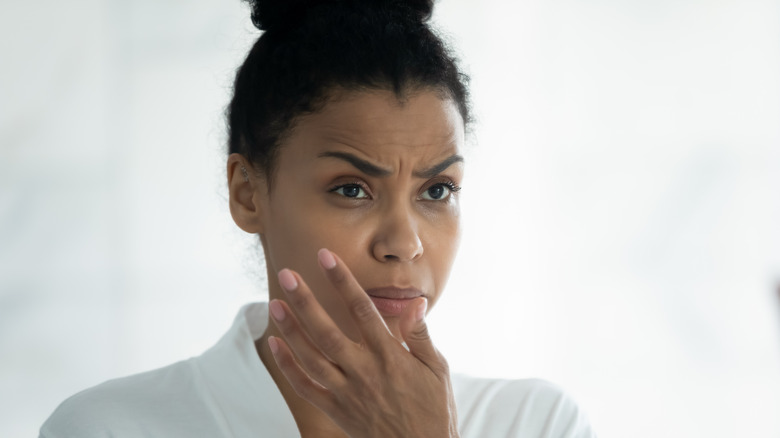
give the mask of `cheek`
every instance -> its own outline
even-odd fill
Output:
[[[339,255],[352,270],[354,263],[364,262],[360,258],[365,256],[366,241],[370,233],[364,219],[351,214],[334,214],[333,209],[317,199],[303,199],[299,197],[296,202],[276,202],[271,205],[272,214],[269,218],[270,225],[266,236],[268,251],[265,258],[274,272],[284,268],[289,268],[298,271],[310,286],[314,286],[324,279],[317,262],[317,251],[321,248],[327,248]]]
[[[265,238],[267,247],[265,256],[270,275],[284,268],[292,269],[300,273],[307,283],[317,280],[311,274],[318,274],[316,262],[316,253],[319,248],[319,236],[325,234],[327,225],[316,219],[318,215],[306,206],[305,199],[295,203],[290,197],[280,193],[274,201],[270,203]]]
[[[459,215],[455,214],[451,214],[444,217],[439,217],[438,220],[429,224],[429,230],[427,233],[427,242],[424,242],[425,253],[431,272],[434,288],[437,292],[436,298],[441,295],[445,287],[459,246],[461,233]]]
[[[439,257],[449,260],[453,259],[459,245],[461,232],[460,215],[459,205],[453,204],[447,209],[435,215],[429,216],[428,225],[432,238],[431,247],[435,248]]]
[[[320,247],[324,247],[336,253],[362,284],[362,278],[372,264],[373,259],[370,251],[371,241],[376,229],[371,218],[357,211],[343,213],[338,215],[332,214],[327,220],[327,232],[319,238]]]
[[[282,268],[289,268],[298,272],[312,291],[325,310],[348,336],[356,340],[358,332],[337,292],[323,274],[317,260],[317,251],[324,247],[336,252],[356,275],[361,271],[366,262],[364,253],[359,250],[365,247],[365,229],[345,221],[345,217],[328,212],[326,208],[318,207],[315,202],[308,203],[303,201],[293,204],[277,205],[272,220],[273,227],[269,227],[266,237],[267,247],[266,260],[269,265],[269,277]],[[280,291],[276,297],[283,298],[285,294],[275,285],[270,285],[273,299],[276,290]]]

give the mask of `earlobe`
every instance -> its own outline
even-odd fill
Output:
[[[264,177],[255,175],[252,165],[242,155],[235,153],[229,156],[227,162],[227,172],[229,196],[229,204],[231,215],[236,225],[247,233],[260,234],[264,233],[263,220],[263,206],[266,199],[266,186]]]

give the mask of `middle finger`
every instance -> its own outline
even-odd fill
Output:
[[[288,302],[303,323],[302,327],[315,346],[333,362],[341,366],[348,365],[355,345],[339,328],[319,303],[307,285],[297,273],[288,269],[282,269],[278,275],[280,284],[287,294]]]

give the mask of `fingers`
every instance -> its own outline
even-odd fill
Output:
[[[415,299],[415,303],[409,305],[401,317],[399,326],[401,334],[410,352],[433,371],[438,375],[440,375],[448,373],[446,362],[436,349],[430,337],[425,320],[425,314],[427,307],[427,300],[424,298]]]
[[[391,335],[383,319],[369,297],[340,258],[330,251],[323,248],[318,251],[318,260],[327,277],[339,292],[342,299],[345,303],[368,345],[379,346],[384,345],[390,339]]]
[[[347,349],[354,344],[346,337],[319,303],[304,281],[295,272],[283,268],[278,275],[280,284],[287,294],[287,301],[303,323],[303,328],[299,323],[294,327],[299,332],[304,329],[315,345],[327,358],[336,363],[345,363],[348,355]]]
[[[333,401],[331,393],[325,388],[312,379],[300,366],[296,361],[292,352],[286,343],[282,340],[271,335],[268,339],[268,344],[273,354],[274,359],[277,365],[287,380],[298,395],[316,406],[324,410],[333,405]]]
[[[286,303],[279,300],[272,300],[269,304],[270,313],[276,325],[284,336],[284,338],[305,371],[310,377],[323,386],[330,389],[343,384],[344,377],[340,369],[323,354],[312,342],[302,329],[296,317],[289,309]]]

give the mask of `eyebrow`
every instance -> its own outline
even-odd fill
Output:
[[[431,178],[439,174],[448,168],[455,163],[464,161],[464,158],[460,155],[454,154],[441,162],[429,168],[418,171],[413,172],[413,175],[417,177],[426,179]]]
[[[362,172],[373,177],[385,177],[391,175],[392,171],[375,165],[352,154],[344,152],[339,152],[332,151],[328,152],[319,153],[318,157],[330,157],[340,159],[346,161]]]
[[[362,172],[373,177],[386,177],[391,175],[393,171],[378,166],[368,161],[362,159],[352,154],[344,152],[328,151],[319,154],[318,157],[327,157],[340,159],[349,163]],[[413,176],[421,178],[432,178],[448,168],[453,164],[459,162],[463,162],[464,158],[460,155],[454,154],[441,162],[430,167],[419,171],[414,171]]]

